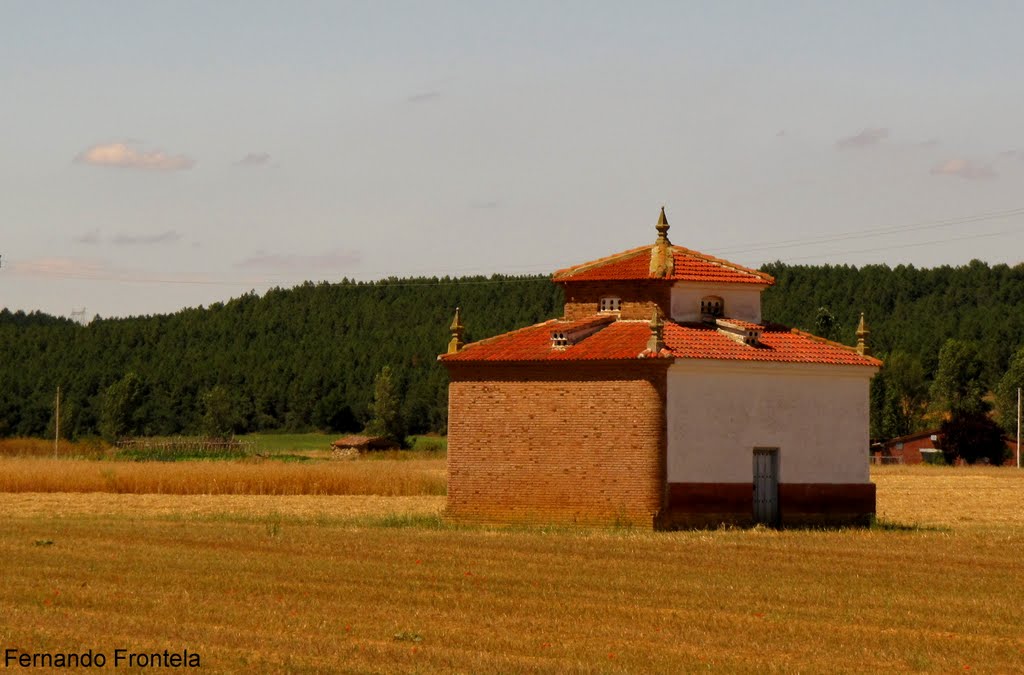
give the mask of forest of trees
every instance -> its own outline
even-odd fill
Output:
[[[766,318],[803,329],[852,345],[860,313],[864,312],[870,331],[869,343],[886,365],[871,383],[871,435],[875,438],[889,438],[940,425],[943,419],[965,409],[943,393],[949,389],[934,380],[943,372],[942,352],[947,351],[946,369],[959,387],[971,389],[973,409],[994,413],[1007,432],[1016,426],[1016,388],[1024,385],[1024,266],[991,265],[975,260],[964,266],[921,269],[910,266],[794,266],[776,262],[761,268],[776,277],[776,285],[764,293],[763,313]]]
[[[495,277],[391,279],[374,282],[311,283],[166,315],[94,320],[87,326],[39,313],[0,311],[0,436],[53,435],[56,386],[62,388],[61,433],[70,437],[191,434],[207,431],[308,430],[349,431],[362,429],[371,418],[375,384],[384,368],[399,401],[402,425],[411,433],[446,430],[447,375],[435,357],[445,349],[454,308],[461,305],[468,342],[560,315],[563,294],[547,277]],[[961,369],[990,408],[992,397],[1006,422],[1005,399],[1024,377],[1024,266],[988,265],[975,260],[966,266],[919,269],[909,266],[793,266],[775,262],[762,268],[778,280],[764,295],[764,318],[851,344],[861,310],[871,328],[870,344],[888,364],[872,384],[872,436],[891,437],[919,428],[942,402],[933,385],[940,368],[940,352],[950,339],[966,344],[968,365]]]
[[[0,311],[0,436],[53,435],[55,388],[62,386],[61,434],[69,437],[190,434],[205,431],[213,424],[211,407],[223,409],[228,398],[233,432],[322,429],[332,431],[360,430],[370,420],[375,378],[387,365],[399,392],[403,422],[411,433],[446,430],[447,376],[435,358],[446,349],[454,308],[461,305],[469,341],[547,319],[561,312],[561,292],[546,277],[491,277],[392,279],[375,282],[308,283],[291,289],[273,289],[261,296],[250,294],[205,308],[186,309],[173,314],[119,319],[95,319],[87,326],[41,314]]]

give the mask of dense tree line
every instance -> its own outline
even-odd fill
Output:
[[[454,308],[461,305],[468,342],[560,315],[562,291],[545,276],[394,279],[371,282],[310,283],[165,315],[95,320],[87,326],[43,314],[0,311],[0,436],[52,434],[55,389],[62,386],[61,431],[71,436],[242,432],[274,429],[356,431],[381,414],[372,408],[382,369],[400,404],[400,425],[411,432],[446,430],[446,374],[435,358],[446,346]],[[973,388],[994,395],[1007,427],[1006,409],[1024,372],[1024,284],[1024,265],[1010,267],[973,261],[966,266],[919,269],[912,266],[794,266],[776,262],[762,268],[778,280],[764,295],[764,317],[853,345],[858,318],[863,310],[871,330],[870,343],[887,364],[872,385],[872,436],[889,437],[916,430],[939,403],[933,393],[942,348],[951,339],[969,342],[976,358]]]
[[[401,419],[410,432],[444,431],[447,419],[447,377],[435,359],[446,347],[455,306],[461,306],[468,340],[476,340],[557,315],[561,312],[562,292],[545,277],[491,277],[392,279],[375,282],[308,283],[291,289],[273,289],[261,296],[253,293],[205,308],[186,309],[173,314],[116,319],[95,319],[87,326],[41,314],[0,311],[0,436],[53,433],[55,388],[62,387],[61,432],[70,436],[101,434],[110,437],[136,434],[167,435],[205,431],[222,433],[225,418],[234,432],[279,429],[359,430],[370,420],[375,378],[386,365],[401,397]]]
[[[877,438],[890,438],[941,424],[950,417],[974,424],[993,409],[1007,432],[1016,426],[1016,388],[1024,385],[1024,266],[991,265],[975,260],[964,266],[921,269],[910,266],[793,266],[778,262],[761,268],[776,277],[776,285],[764,293],[764,316],[781,323],[802,327],[847,344],[854,344],[859,315],[863,311],[870,329],[869,343],[886,364],[871,384],[871,434]]]
[[[926,269],[903,265],[892,268],[886,265],[852,266],[793,266],[778,262],[764,266],[763,270],[775,276],[777,283],[764,294],[764,314],[772,320],[813,330],[819,307],[829,307],[841,326],[837,336],[842,343],[853,344],[860,311],[864,312],[871,331],[870,340],[877,354],[899,352],[916,356],[929,376],[935,373],[941,348],[951,338],[976,341],[979,345],[985,383],[992,387],[1005,371],[1012,356],[1024,342],[1024,265],[1009,266],[1001,264],[994,266],[975,260],[962,267],[945,266]]]

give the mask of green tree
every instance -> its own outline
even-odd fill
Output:
[[[390,366],[384,366],[374,380],[374,396],[371,408],[371,419],[366,428],[367,434],[383,436],[399,444],[405,445],[405,426],[401,411],[401,404]]]
[[[947,463],[953,463],[960,458],[971,465],[983,459],[993,464],[1002,464],[1006,450],[999,425],[988,416],[990,405],[982,398],[984,391],[981,381],[983,366],[975,342],[949,339],[940,351],[937,373],[931,389],[933,400],[949,411],[949,417],[942,422],[940,429],[942,452]]]
[[[216,385],[202,395],[202,400],[204,411],[201,422],[201,431],[205,436],[213,438],[229,438],[233,433],[238,420],[230,393],[222,386]]]
[[[817,309],[815,320],[815,333],[820,336],[833,341],[840,341],[842,326],[828,306],[822,306]]]
[[[952,464],[958,459],[963,459],[968,465],[984,460],[993,465],[1001,465],[1006,457],[1007,449],[1002,437],[1002,431],[999,425],[982,410],[958,409],[940,426],[940,440],[942,452],[947,463]]]
[[[137,414],[143,402],[143,387],[142,380],[133,372],[129,372],[119,380],[110,385],[104,394],[100,424],[100,430],[103,437],[110,442],[114,442],[118,440],[138,433],[140,426],[140,421]]]
[[[932,404],[952,413],[960,411],[984,411],[985,405],[982,399],[984,389],[981,383],[982,364],[979,358],[977,346],[974,342],[954,339],[948,339],[939,353],[938,367],[931,389]]]
[[[1018,400],[1017,395],[1018,389],[1024,389],[1024,346],[1014,355],[1006,372],[1001,379],[996,389],[996,404],[1003,428],[1010,433],[1015,433],[1017,428]]]
[[[77,406],[73,398],[67,397],[62,397],[60,408],[60,421],[59,425],[60,437],[64,439],[73,439],[75,436],[75,425],[78,416]],[[56,408],[51,416],[45,432],[45,438],[53,438],[57,431],[57,425]]]
[[[918,358],[905,352],[895,351],[885,359],[883,369],[885,373],[888,386],[888,394],[894,420],[894,436],[901,436],[921,430],[924,416],[927,411],[929,390],[923,366]]]

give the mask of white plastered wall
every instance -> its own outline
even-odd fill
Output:
[[[671,289],[671,312],[673,320],[681,322],[695,322],[701,320],[701,299],[707,296],[717,296],[722,298],[725,306],[724,311],[725,316],[755,323],[761,323],[761,293],[765,287],[753,284],[726,284],[718,285],[687,282],[677,282]]]
[[[701,360],[677,361],[668,371],[667,392],[667,418],[668,430],[667,475],[669,483],[736,483],[752,481],[752,455],[754,447],[779,447],[779,482],[843,484],[869,482],[868,454],[869,440],[869,380],[876,371],[875,367]]]

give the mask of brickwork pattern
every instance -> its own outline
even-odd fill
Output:
[[[650,320],[655,306],[659,307],[664,317],[671,316],[671,284],[663,281],[603,281],[601,282],[579,282],[563,283],[565,298],[565,320],[573,321],[597,314],[599,310],[599,302],[602,297],[619,297],[621,301],[620,318]]]
[[[448,515],[454,519],[505,522],[547,522],[604,524],[620,523],[653,528],[665,497],[665,424],[666,364],[636,361],[613,363],[487,365],[475,363],[450,364],[448,460]]]

